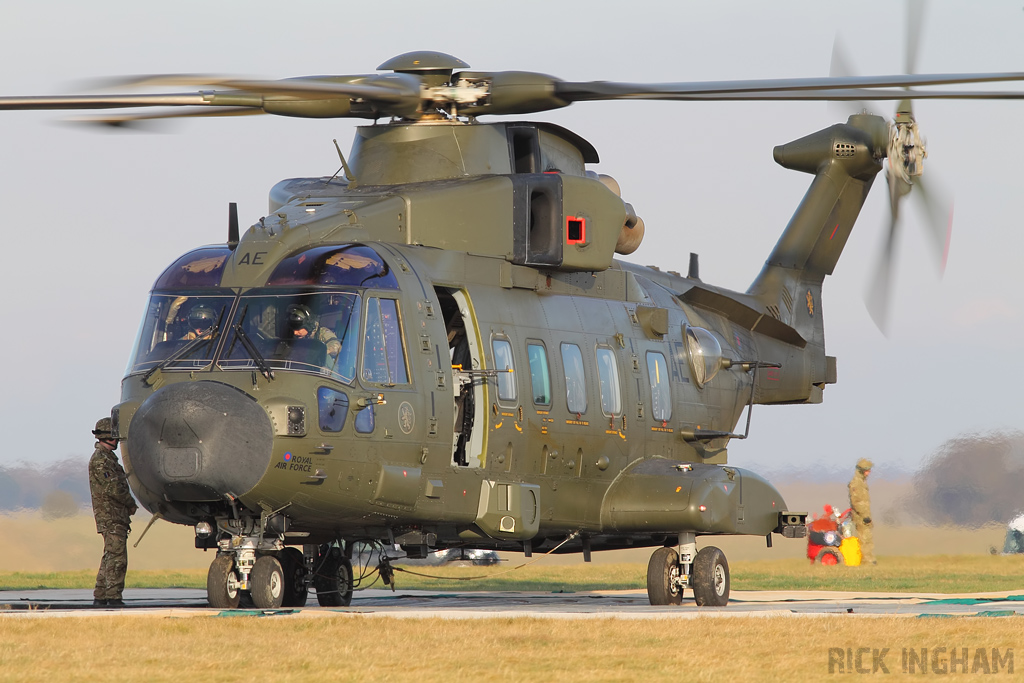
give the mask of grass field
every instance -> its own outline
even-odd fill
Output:
[[[1007,660],[1008,651],[1022,645],[1021,617],[926,619],[884,617],[861,619],[833,616],[810,619],[779,617],[700,617],[686,621],[603,619],[581,621],[527,618],[472,620],[381,619],[357,616],[311,618],[273,617],[113,617],[109,618],[21,619],[0,617],[0,677],[5,681],[263,681],[355,680],[478,681],[625,681],[648,680],[719,681],[808,681],[830,679],[830,654],[835,675],[848,647],[851,664],[869,674],[877,660],[886,668],[874,671],[887,681],[916,676],[903,668],[903,651],[927,648],[924,667],[933,674],[949,666],[948,651],[968,648],[968,667],[1012,679],[1024,662]],[[997,649],[998,669],[993,671],[992,648]],[[922,665],[915,663],[915,674],[919,679]]]
[[[818,590],[953,593],[1024,590],[1024,556],[959,555],[939,556],[883,557],[876,566],[852,567],[825,567],[800,559],[736,562],[731,565],[733,590]],[[400,588],[434,590],[579,591],[596,590],[637,589],[645,587],[646,566],[642,564],[586,564],[545,566],[542,561],[512,570],[522,559],[494,567],[408,567],[396,575],[396,583]],[[0,590],[40,588],[92,588],[96,574],[91,570],[44,573],[0,572]],[[173,587],[206,588],[206,569],[173,571],[130,570],[127,579],[128,588],[158,588]],[[438,578],[419,576],[426,573]]]

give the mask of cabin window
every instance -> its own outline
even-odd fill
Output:
[[[665,357],[661,352],[647,352],[647,361],[651,390],[651,410],[653,418],[657,421],[666,422],[671,419],[672,410],[671,395],[671,390]]]
[[[274,270],[267,282],[267,286],[337,286],[370,287],[376,289],[398,289],[397,280],[387,264],[374,250],[367,246],[351,244],[340,247],[336,245],[307,249],[285,258]]]
[[[362,370],[362,379],[367,382],[379,384],[391,385],[408,383],[408,374],[403,341],[396,300],[370,297],[367,302],[367,308]]]
[[[587,411],[587,403],[586,380],[582,352],[577,344],[564,343],[560,345],[566,384],[566,399],[568,411],[573,414],[582,415]]]
[[[495,368],[497,372],[497,384],[499,401],[510,403],[514,403],[517,397],[516,386],[516,378],[514,374],[514,362],[511,343],[506,339],[493,339],[492,344]]]
[[[172,368],[203,368],[211,362],[218,341],[228,323],[227,317],[234,299],[233,295],[199,295],[154,293],[150,298],[137,338],[133,355],[129,362],[126,374],[150,369],[167,360],[174,354],[181,353],[179,357],[165,366]]]
[[[317,391],[319,414],[319,424],[321,432],[340,432],[344,427],[346,421],[349,405],[347,394],[325,387],[320,387]]]
[[[607,416],[615,416],[621,413],[621,393],[615,353],[612,349],[604,347],[598,347],[596,353],[600,384],[602,407],[603,413]]]
[[[539,343],[529,343],[527,347],[530,367],[533,402],[538,405],[549,406],[551,402],[551,386],[547,355],[545,347]]]
[[[242,296],[219,365],[225,369],[254,369],[264,361],[269,367],[327,375],[341,382],[350,383],[354,380],[359,332],[360,295],[352,292],[271,294],[265,288]],[[251,353],[250,346],[258,353],[259,360]]]

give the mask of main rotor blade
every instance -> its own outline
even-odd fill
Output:
[[[241,107],[215,107],[211,106],[194,109],[183,109],[164,111],[152,111],[140,113],[130,113],[101,116],[87,116],[67,119],[68,122],[74,124],[99,125],[117,128],[131,128],[133,124],[151,121],[157,121],[181,118],[205,118],[262,115],[266,113],[260,109]]]
[[[609,100],[691,101],[883,101],[929,99],[1009,100],[1024,99],[1024,91],[901,90],[861,89],[844,89],[840,90],[798,91],[752,91],[736,93],[680,93],[648,94],[644,96],[613,97],[603,98]]]
[[[832,78],[828,77],[810,78],[651,84],[644,84],[600,81],[584,82],[555,81],[554,88],[557,96],[569,102],[596,100],[623,99],[695,99],[699,96],[723,95],[723,99],[737,99],[737,95],[763,95],[757,99],[772,99],[764,95],[776,92],[792,93],[809,90],[807,99],[826,99],[811,93],[829,93],[829,99],[844,90],[883,88],[900,88],[977,83],[1024,81],[1024,72],[1004,72],[1000,73],[908,75]]]
[[[76,109],[96,109],[159,106],[191,106],[211,104],[202,93],[187,94],[132,95],[56,96],[0,97],[0,110],[53,110]],[[241,105],[244,106],[261,106],[257,96],[253,105]]]
[[[406,74],[390,74],[374,77],[372,83],[331,82],[302,79],[289,79],[278,81],[245,80],[225,78],[179,78],[189,84],[219,85],[231,89],[206,91],[197,93],[84,95],[60,96],[0,97],[0,110],[40,110],[95,109],[161,106],[224,106],[261,108],[266,104],[264,96],[313,100],[322,100],[359,98],[384,106],[395,105],[399,108],[415,108],[420,102],[420,80],[414,76]],[[180,77],[157,77],[155,81],[147,77],[134,82],[142,84],[156,82],[171,83]]]

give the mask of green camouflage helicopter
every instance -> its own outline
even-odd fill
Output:
[[[858,77],[651,85],[567,81],[528,72],[475,72],[457,58],[439,52],[411,52],[382,63],[383,75],[323,76],[267,81],[168,76],[124,82],[128,85],[190,84],[219,87],[195,93],[0,98],[0,109],[96,109],[147,106],[185,107],[174,113],[133,113],[101,119],[117,126],[148,118],[266,113],[298,117],[368,119],[334,177],[284,179],[270,190],[270,212],[241,233],[232,207],[226,242],[192,250],[169,265],[154,284],[113,417],[134,492],[143,507],[165,520],[195,527],[197,548],[217,549],[207,578],[210,605],[235,608],[244,597],[260,608],[303,605],[312,586],[321,605],[346,606],[367,570],[352,571],[358,549],[402,548],[411,558],[448,548],[573,552],[653,546],[646,584],[652,604],[679,604],[689,588],[698,605],[725,606],[730,586],[728,561],[717,547],[696,545],[698,535],[804,536],[804,520],[762,476],[726,464],[729,440],[747,437],[753,404],[820,403],[825,385],[836,382],[836,360],[825,353],[821,297],[876,175],[886,163],[893,209],[919,177],[925,153],[908,98],[1007,97],[1019,94],[898,88],[1021,80],[1021,74]],[[894,123],[866,113],[774,149],[778,164],[814,175],[810,188],[747,293],[704,284],[692,255],[686,276],[616,260],[639,247],[645,226],[612,178],[586,170],[599,156],[588,141],[553,123],[478,120],[485,115],[523,115],[592,100],[902,100]],[[388,555],[380,553],[375,569],[390,583]]]

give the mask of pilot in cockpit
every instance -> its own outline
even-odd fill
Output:
[[[189,311],[188,320],[189,331],[184,334],[181,338],[183,340],[193,340],[208,334],[216,322],[217,314],[211,307],[205,304],[197,304]]]
[[[287,329],[286,334],[296,339],[316,339],[325,344],[329,356],[336,359],[342,347],[341,342],[337,339],[337,335],[329,328],[321,326],[309,307],[303,304],[293,304],[288,307],[286,317]]]

